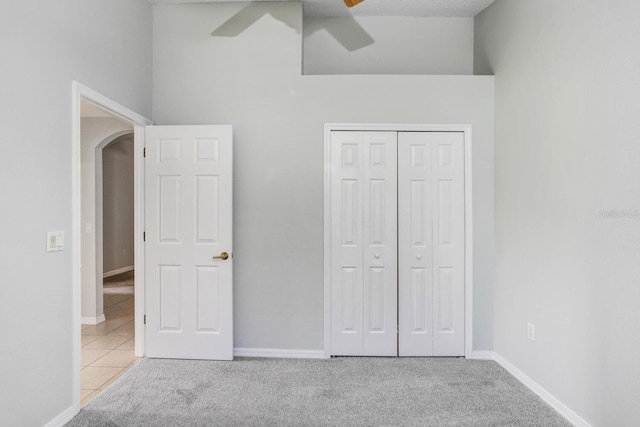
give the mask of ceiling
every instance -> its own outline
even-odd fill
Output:
[[[367,0],[349,9],[344,5],[343,0],[302,0],[305,17],[362,16],[395,16],[418,17],[473,17],[490,5],[495,0]],[[225,2],[239,2],[244,0],[148,0],[154,4],[206,3]]]
[[[82,119],[95,118],[109,118],[119,120],[128,126],[132,124],[110,113],[104,109],[89,102],[83,99],[81,102],[80,115]]]
[[[99,118],[114,117],[103,109],[83,100],[81,102],[81,117],[86,118]]]

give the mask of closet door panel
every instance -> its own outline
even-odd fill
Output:
[[[399,355],[404,356],[464,356],[464,132],[399,132],[398,139],[399,221],[398,225],[399,311]]]
[[[363,290],[364,306],[364,356],[397,356],[397,180],[397,132],[363,132],[364,150],[367,163],[363,171],[366,188],[364,195],[364,243],[363,260],[366,273]]]
[[[362,257],[363,245],[363,158],[364,154],[362,137],[346,132],[333,132],[332,137],[331,164],[332,171],[331,206],[331,328],[332,355],[363,355],[363,261]]]
[[[430,142],[426,140],[423,133],[413,132],[399,132],[398,137],[398,263],[399,285],[398,291],[399,305],[399,356],[428,356],[432,354],[433,289],[432,216],[432,148]]]
[[[331,213],[332,217],[331,240],[331,355],[397,356],[397,201],[397,171],[396,132],[350,132],[332,132],[331,139]]]
[[[464,310],[464,268],[465,262],[464,215],[464,136],[463,132],[434,132],[429,134],[433,151],[433,169],[432,190],[434,194],[433,227],[434,239],[433,245],[434,287],[433,327],[434,325],[433,356],[464,356],[465,315]]]

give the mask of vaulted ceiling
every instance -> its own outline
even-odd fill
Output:
[[[439,17],[473,17],[490,5],[495,0],[367,0],[351,8],[347,8],[342,0],[302,0],[305,16],[313,17],[328,16],[378,16]],[[204,3],[244,1],[242,0],[148,0],[152,3],[157,4]]]

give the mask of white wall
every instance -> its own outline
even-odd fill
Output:
[[[102,276],[104,271],[103,262],[103,251],[99,249],[103,246],[102,234],[100,228],[99,214],[96,210],[98,203],[97,197],[102,196],[102,191],[96,188],[96,170],[99,174],[103,165],[96,166],[96,157],[101,158],[100,153],[96,153],[96,148],[103,143],[110,142],[112,138],[116,137],[126,131],[132,131],[132,127],[120,120],[113,118],[82,118],[81,124],[81,249],[81,316],[86,323],[95,323],[103,314]],[[88,224],[92,230],[87,231]],[[95,246],[100,242],[100,248]]]
[[[133,267],[134,261],[134,153],[133,134],[120,138],[103,150],[103,222],[103,273],[113,272],[129,267]]]
[[[640,166],[640,50],[638,46],[640,22],[640,3],[622,0],[603,2],[576,0],[498,0],[476,19],[476,72],[496,74],[496,223],[495,350],[594,426],[636,426],[640,417],[640,364],[636,358],[640,351]],[[527,321],[536,324],[536,343],[526,340]]]
[[[241,8],[243,4],[195,4],[154,6],[154,121],[159,124],[232,124],[234,128],[234,279],[235,341],[236,347],[319,350],[323,348],[323,222],[324,124],[334,122],[403,123],[460,123],[473,125],[474,210],[475,348],[481,350],[492,349],[491,291],[493,274],[493,76],[301,76],[301,7],[299,3],[256,3],[266,15],[236,37],[215,37],[210,34]]]
[[[2,273],[0,292],[0,336],[2,340],[0,403],[0,426],[42,426],[72,406],[72,338],[71,181],[71,86],[73,78],[139,113],[149,115],[151,107],[151,7],[144,1],[63,0],[55,2],[43,1],[6,1],[0,3],[0,50],[3,56],[0,73],[0,128],[2,132],[2,155],[0,159],[0,210],[2,218],[0,229],[4,244],[0,246],[0,266]],[[63,252],[45,253],[46,231],[61,230],[65,232],[66,246]]]
[[[473,47],[474,27],[473,18],[407,17],[360,17],[356,18],[336,17],[310,17],[303,20],[303,74],[405,74],[468,75],[473,74]]]

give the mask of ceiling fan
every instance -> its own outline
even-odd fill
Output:
[[[360,3],[365,0],[343,0],[346,6],[350,8]]]

